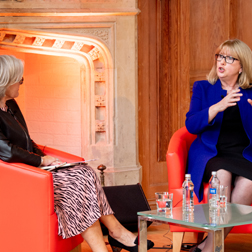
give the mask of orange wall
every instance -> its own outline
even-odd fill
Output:
[[[22,53],[4,50],[0,50],[0,54],[11,54],[25,61],[24,83],[20,88],[20,94],[17,101],[25,117],[29,130],[31,136],[34,141],[40,144],[45,145],[66,151],[77,155],[81,155],[81,98],[80,75],[80,67],[78,62],[72,58],[55,56],[42,55],[38,54]]]

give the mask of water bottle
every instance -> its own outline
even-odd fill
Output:
[[[189,213],[194,211],[194,204],[193,197],[194,185],[192,181],[191,180],[191,175],[189,174],[185,174],[185,180],[182,185],[183,191],[183,203],[182,207],[183,213]]]
[[[183,212],[182,218],[183,216],[183,221],[190,222],[194,222],[194,212],[193,211],[191,212]]]
[[[219,198],[220,182],[218,178],[217,177],[217,172],[215,171],[213,171],[209,183],[209,209],[215,209],[219,207]]]

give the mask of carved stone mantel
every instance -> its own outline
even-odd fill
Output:
[[[136,16],[139,12],[136,6],[136,0],[71,0],[41,1],[37,0],[9,1],[0,1],[0,47],[22,52],[55,55],[67,55],[78,60],[82,64],[81,70],[83,78],[79,81],[84,88],[83,93],[91,95],[82,101],[82,124],[90,122],[83,132],[81,142],[81,152],[84,157],[93,158],[99,158],[99,160],[89,164],[95,169],[101,163],[107,166],[105,174],[105,185],[135,184],[141,181],[141,167],[138,160],[137,111],[137,72],[136,39],[137,35],[136,28]],[[95,89],[97,83],[104,88],[104,94],[97,93]],[[89,45],[90,51],[83,51],[84,45]]]

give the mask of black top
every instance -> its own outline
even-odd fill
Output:
[[[24,119],[22,114],[15,100],[8,100],[5,104],[9,107],[7,112],[0,110],[0,159],[7,162],[15,162],[28,164],[34,166],[39,166],[41,162],[41,156],[45,155],[31,139]]]
[[[245,147],[249,145],[249,140],[245,131],[243,127],[241,119],[238,105],[227,108],[224,112],[222,124],[218,141],[217,146],[218,155],[209,160],[207,164],[205,169],[203,181],[208,182],[211,176],[211,171],[217,171],[220,169],[224,169],[232,173],[237,176],[242,176],[252,180],[252,162],[249,161],[242,156],[242,153]]]
[[[249,145],[249,140],[243,127],[241,119],[238,105],[232,107],[228,107],[224,112],[223,116],[223,120],[217,145],[217,150],[219,155],[223,154],[224,155],[230,153],[242,153],[245,147]]]

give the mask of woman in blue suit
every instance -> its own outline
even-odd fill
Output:
[[[193,134],[197,134],[197,139],[193,142],[189,151],[188,164],[188,173],[190,173],[195,187],[195,192],[200,202],[203,197],[203,182],[208,182],[211,176],[211,171],[217,171],[217,175],[222,185],[228,186],[228,201],[234,203],[247,205],[251,205],[252,201],[252,108],[252,53],[249,47],[243,42],[237,39],[224,41],[217,49],[215,56],[214,64],[208,76],[208,81],[198,81],[194,83],[192,97],[189,111],[186,116],[186,126],[189,132]],[[212,251],[213,241],[213,236],[209,233],[207,239],[196,247],[193,251]],[[231,228],[225,228],[225,237],[230,232]],[[234,187],[231,193],[231,186]]]

